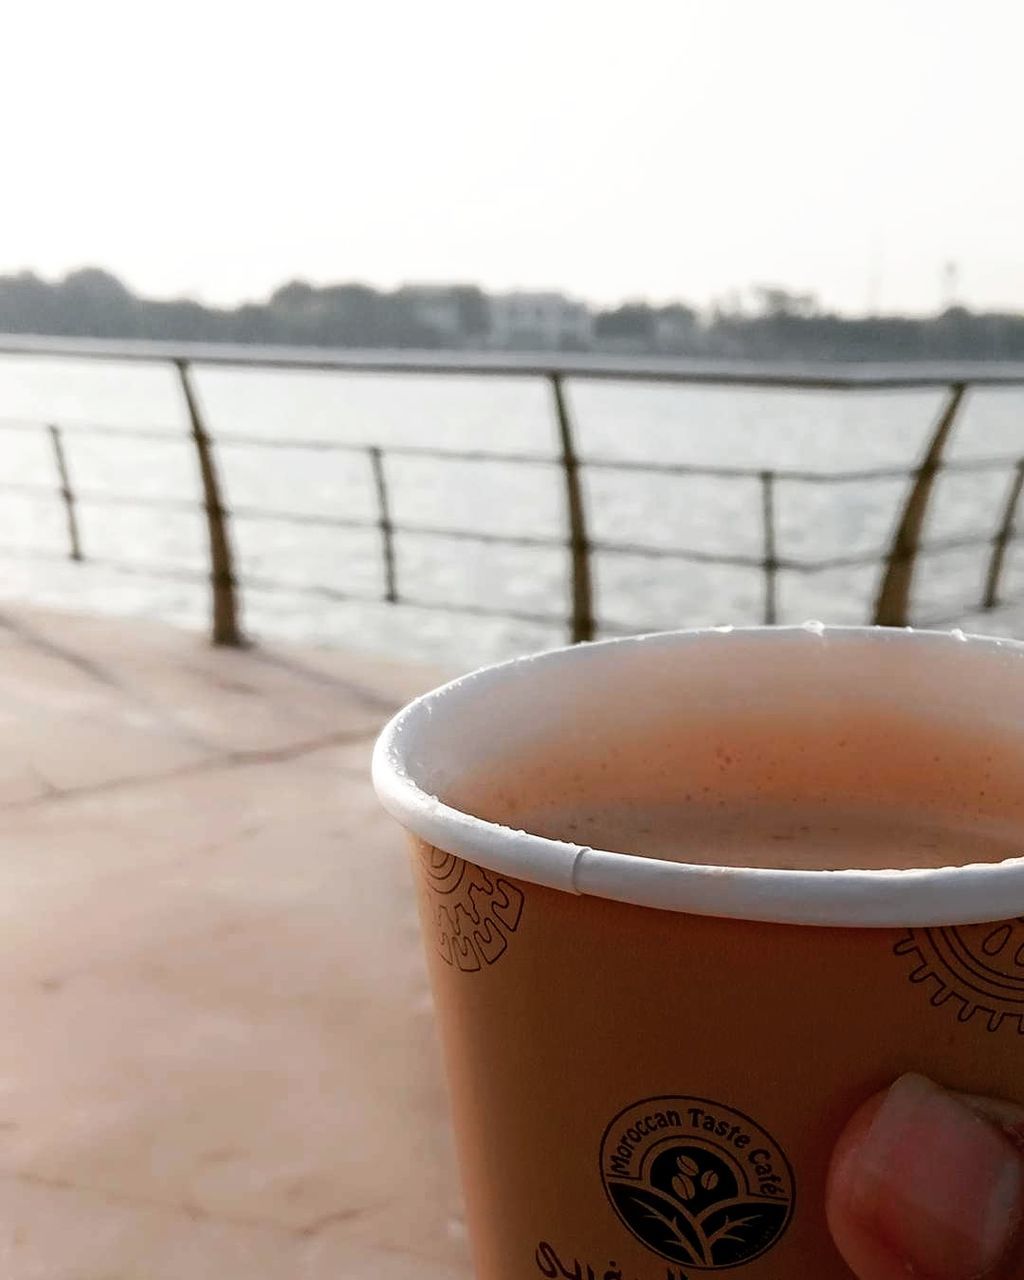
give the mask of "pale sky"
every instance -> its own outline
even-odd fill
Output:
[[[142,292],[224,302],[261,297],[283,280],[476,281],[487,287],[557,287],[600,303],[639,296],[706,303],[755,282],[811,290],[833,308],[933,311],[944,300],[943,263],[957,263],[959,299],[974,307],[1024,308],[1024,0],[291,0],[270,4],[254,0],[37,0],[6,6],[0,78],[3,147],[0,174],[0,272],[31,268],[50,276],[84,264],[105,265]]]

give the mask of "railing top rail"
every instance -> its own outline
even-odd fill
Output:
[[[962,382],[977,386],[1024,386],[1024,363],[974,361],[854,364],[840,362],[792,363],[555,353],[550,355],[512,352],[369,350],[77,338],[0,334],[0,354],[150,363],[185,362],[199,366],[371,373],[498,376],[510,378],[537,378],[557,375],[582,380],[629,381],[815,390],[939,388]]]

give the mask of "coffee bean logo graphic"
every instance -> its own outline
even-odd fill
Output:
[[[1024,917],[1006,921],[964,926],[910,929],[894,946],[895,954],[911,959],[909,979],[929,992],[931,1005],[955,1010],[957,1019],[994,1033],[1005,1027],[1024,1035]]]
[[[697,1272],[735,1268],[761,1256],[778,1243],[792,1217],[795,1195],[792,1171],[782,1150],[761,1125],[740,1111],[709,1099],[679,1095],[645,1099],[622,1110],[606,1129],[601,1145],[601,1172],[606,1194],[624,1226],[652,1252]]]

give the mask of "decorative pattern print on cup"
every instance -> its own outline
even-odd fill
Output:
[[[662,1096],[636,1102],[618,1114],[603,1134],[600,1156],[601,1173],[606,1193],[623,1224],[649,1249],[672,1262],[700,1272],[738,1267],[761,1256],[778,1243],[791,1219],[796,1198],[792,1170],[781,1148],[759,1124],[740,1111],[712,1100],[686,1096]]]
[[[972,925],[909,929],[893,948],[897,955],[911,958],[914,966],[909,973],[909,980],[929,990],[931,1005],[955,1008],[958,1020],[996,1033],[1005,1026],[1024,1035],[1024,917],[1005,921]]]
[[[509,936],[516,932],[522,917],[524,898],[522,892],[508,881],[469,862],[431,846],[422,846],[420,857],[430,918],[436,927],[438,949],[445,962],[465,972],[475,972],[495,963],[507,950]]]

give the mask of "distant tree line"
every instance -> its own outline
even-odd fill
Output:
[[[556,346],[578,350],[791,360],[1024,359],[1024,314],[975,313],[955,305],[930,318],[889,315],[846,317],[821,310],[812,296],[772,287],[758,288],[746,305],[719,306],[704,314],[681,303],[656,307],[640,301],[590,312],[585,330],[576,323],[566,339],[556,325],[499,339],[492,323],[496,301],[472,285],[405,287],[387,292],[354,282],[319,287],[297,280],[279,287],[267,300],[228,308],[209,307],[188,299],[160,300],[139,297],[116,277],[99,268],[85,268],[52,283],[30,272],[0,277],[0,332],[113,338],[275,344],[331,347],[464,348]],[[548,314],[559,305],[558,294],[522,295],[542,299]]]

